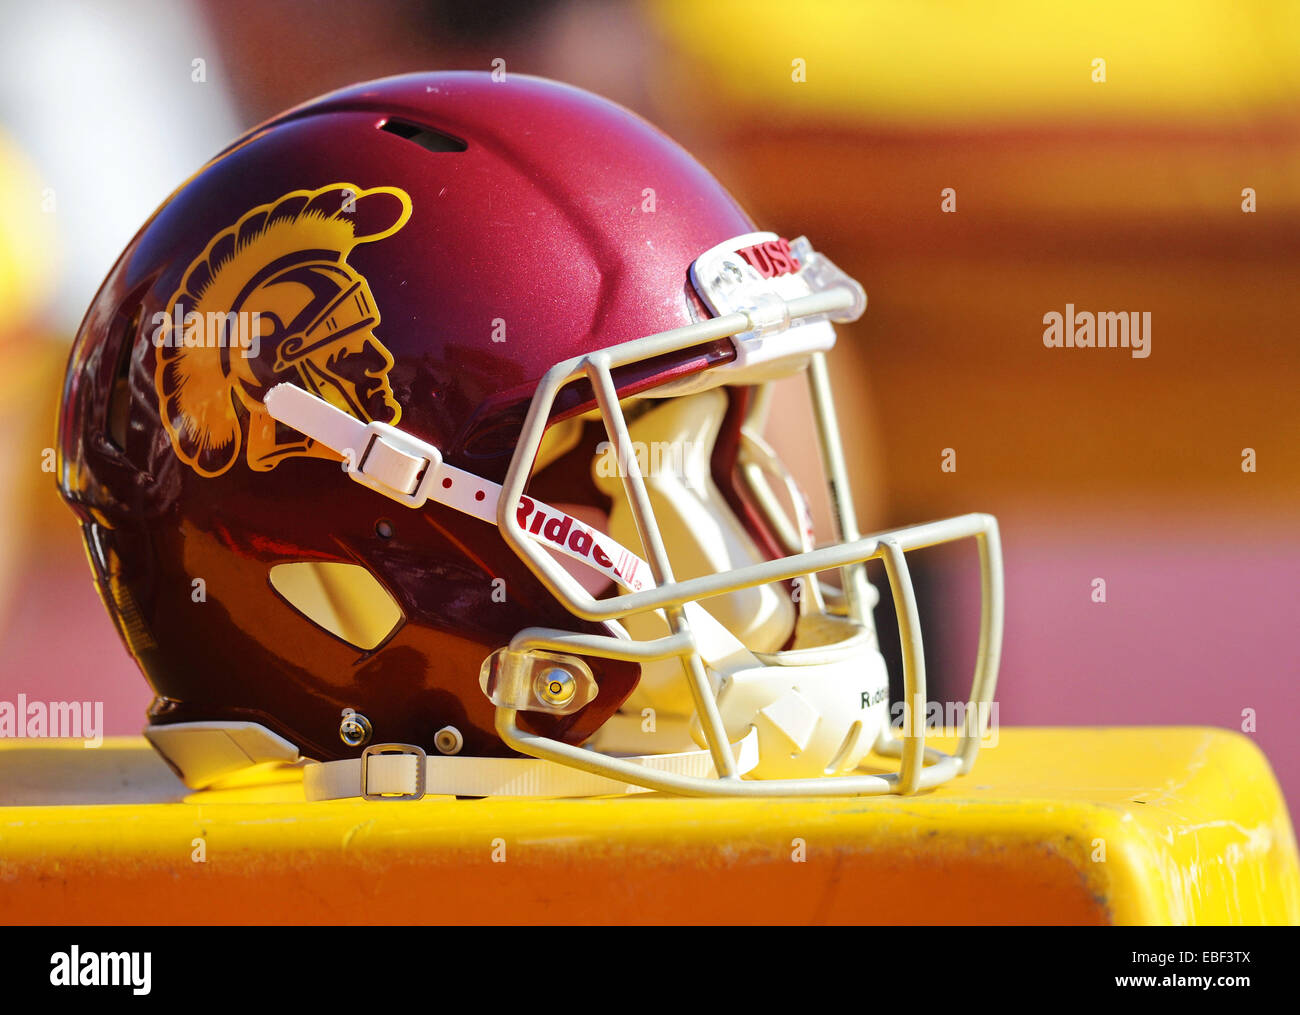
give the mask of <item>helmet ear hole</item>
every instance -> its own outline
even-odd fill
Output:
[[[302,561],[273,565],[268,576],[272,587],[284,601],[309,621],[358,649],[368,651],[377,647],[389,638],[405,619],[400,607],[391,595],[364,566],[340,562]]]

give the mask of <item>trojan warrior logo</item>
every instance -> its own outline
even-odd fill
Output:
[[[170,326],[158,337],[155,382],[164,424],[177,455],[200,475],[211,478],[229,470],[243,449],[250,469],[267,472],[286,458],[296,456],[338,457],[301,434],[278,425],[262,405],[265,391],[282,381],[294,382],[362,420],[397,424],[401,411],[387,378],[395,360],[374,332],[381,319],[368,283],[346,260],[354,246],[387,238],[404,226],[411,214],[410,197],[400,189],[385,186],[368,190],[341,183],[313,191],[296,191],[249,211],[237,223],[217,235],[187,269],[182,284],[169,303]],[[208,341],[192,336],[189,321],[239,322],[245,333],[251,320],[255,331],[238,341]]]

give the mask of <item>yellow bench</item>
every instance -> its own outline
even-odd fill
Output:
[[[1001,729],[998,745],[984,750],[972,775],[912,799],[694,800],[642,795],[616,799],[544,801],[502,799],[305,803],[296,769],[272,769],[220,789],[188,794],[141,738],[111,738],[93,750],[76,741],[0,740],[0,921],[7,923],[717,923],[968,923],[1219,924],[1300,922],[1300,869],[1290,817],[1266,759],[1246,736],[1201,728],[1020,729]]]

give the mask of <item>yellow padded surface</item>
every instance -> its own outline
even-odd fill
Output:
[[[1021,729],[1002,729],[996,746],[984,748],[972,775],[920,797],[743,801],[670,799],[656,795],[565,801],[427,799],[419,802],[303,802],[297,769],[267,769],[219,789],[188,794],[140,738],[110,738],[94,751],[66,741],[0,741],[0,921],[8,923],[515,923],[519,922],[776,923],[1300,923],[1300,870],[1290,818],[1267,761],[1246,736],[1205,728]]]

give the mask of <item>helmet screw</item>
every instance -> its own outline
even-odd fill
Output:
[[[339,735],[342,742],[351,747],[363,746],[371,739],[373,732],[373,726],[367,717],[349,708],[343,710],[342,717],[339,728]]]
[[[442,728],[434,735],[434,743],[439,752],[445,755],[457,755],[463,747],[463,737],[457,728],[449,725]]]
[[[731,261],[724,261],[720,272],[730,281],[740,281],[742,277],[742,273],[738,265]]]
[[[577,681],[567,670],[557,667],[544,670],[536,679],[534,689],[538,699],[549,706],[561,707],[569,703],[577,693]]]

